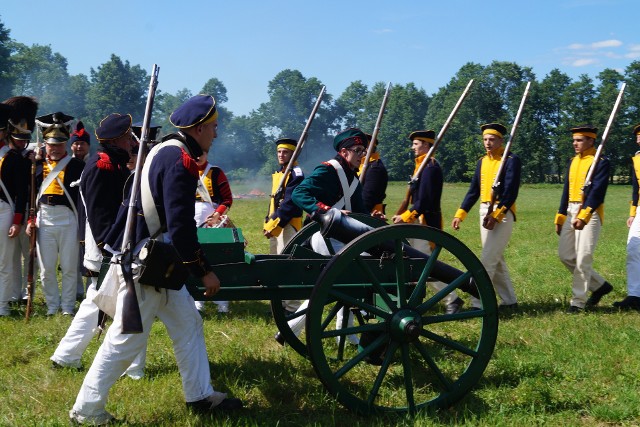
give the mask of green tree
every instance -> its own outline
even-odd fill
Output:
[[[557,157],[557,162],[563,166],[560,170],[563,175],[569,161],[575,154],[571,141],[572,141],[570,130],[573,127],[588,123],[591,124],[594,119],[594,107],[593,100],[595,96],[595,91],[592,79],[588,75],[582,74],[577,80],[569,85],[560,100],[562,106],[561,111],[561,120],[558,128],[559,134]]]
[[[559,154],[565,151],[567,130],[562,128],[563,120],[563,106],[562,101],[568,88],[571,84],[571,80],[568,76],[557,69],[553,69],[549,73],[535,88],[532,92],[532,105],[535,106],[535,112],[543,134],[540,142],[549,149],[547,158],[548,164],[544,173],[549,175],[549,180],[556,182],[560,182],[560,174],[563,174],[566,166],[563,157]]]
[[[93,127],[107,115],[115,112],[124,114],[128,113],[132,115],[134,121],[141,121],[143,117],[149,80],[148,73],[138,65],[131,66],[128,61],[124,62],[113,53],[109,61],[101,65],[96,69],[91,68],[91,85],[87,98],[87,107],[88,121]]]
[[[11,58],[13,64],[12,71],[14,78],[13,94],[33,96],[39,100],[39,112],[46,114],[62,109],[69,81],[69,76],[67,70],[67,60],[61,54],[53,52],[50,46],[34,45],[30,47],[20,43],[15,43],[14,54]]]
[[[268,87],[269,101],[260,105],[257,111],[260,119],[262,131],[266,138],[263,150],[267,163],[263,169],[262,173],[270,173],[277,166],[272,142],[281,137],[287,137],[296,139],[300,136],[315,103],[322,86],[321,82],[315,78],[305,78],[299,71],[287,69],[277,74],[269,83]],[[313,122],[309,130],[304,149],[299,159],[300,162],[312,167],[332,152],[330,135],[335,121],[335,113],[332,107],[332,96],[326,92]]]
[[[10,37],[10,30],[5,27],[4,23],[0,20],[0,100],[3,100],[11,96],[15,78],[12,70],[13,62],[10,57],[13,51],[13,46],[14,46]]]

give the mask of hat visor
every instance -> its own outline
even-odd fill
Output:
[[[15,133],[10,135],[12,136],[11,137],[16,140],[20,140],[29,141],[31,140],[31,135],[30,133],[26,134],[22,133]]]
[[[67,140],[68,139],[53,138],[49,138],[44,141],[47,144],[62,144],[66,142]]]

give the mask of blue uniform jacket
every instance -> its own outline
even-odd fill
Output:
[[[168,234],[173,245],[186,266],[195,277],[201,277],[212,270],[197,239],[196,225],[194,220],[195,210],[195,197],[197,184],[199,176],[195,159],[203,153],[197,142],[190,136],[180,133],[165,136],[162,140],[178,139],[186,145],[188,152],[179,147],[169,146],[161,149],[153,159],[149,172],[149,186],[164,232]],[[126,221],[128,201],[120,208],[119,219],[107,236],[107,242],[114,248],[120,249]],[[137,218],[135,242],[139,241],[150,236],[142,211],[141,197],[137,197],[137,204],[138,213]]]

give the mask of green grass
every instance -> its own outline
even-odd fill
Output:
[[[229,317],[218,318],[211,306],[205,320],[205,332],[214,386],[244,400],[248,408],[240,414],[207,421],[187,413],[171,345],[163,325],[157,321],[150,336],[146,377],[138,382],[123,378],[112,388],[107,409],[128,425],[196,426],[201,425],[349,425],[354,426],[411,425],[426,426],[452,425],[495,426],[547,425],[556,426],[631,425],[640,424],[640,349],[638,345],[639,313],[619,313],[611,308],[611,303],[626,296],[625,251],[630,186],[611,186],[608,191],[605,221],[595,257],[595,268],[614,285],[614,292],[604,298],[599,309],[576,316],[563,314],[571,294],[571,277],[557,259],[557,240],[552,221],[562,192],[560,185],[524,185],[518,201],[518,220],[506,255],[521,308],[517,314],[501,319],[494,356],[475,390],[450,409],[413,419],[399,416],[361,417],[342,407],[324,391],[310,363],[288,348],[279,347],[272,338],[276,331],[267,302],[233,301]],[[48,359],[71,321],[62,315],[46,319],[41,292],[38,288],[35,315],[28,324],[22,320],[23,311],[17,309],[13,318],[0,319],[0,336],[4,339],[0,362],[0,425],[21,426],[68,425],[68,414],[85,374],[69,370],[52,370]],[[236,200],[230,215],[249,240],[249,251],[256,254],[268,253],[268,243],[260,233],[267,202],[266,198]],[[445,185],[443,200],[445,231],[451,232],[478,254],[480,250],[477,205],[458,232],[451,231],[450,220],[466,191],[466,184]],[[387,193],[388,215],[392,214],[406,189],[404,183],[392,183]],[[94,340],[82,359],[87,368],[100,343]],[[246,185],[234,185],[235,194],[250,188]]]

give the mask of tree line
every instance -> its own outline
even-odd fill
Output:
[[[438,132],[470,79],[474,79],[474,85],[445,136],[436,154],[448,182],[469,181],[473,173],[475,162],[484,152],[481,141],[480,124],[499,121],[510,129],[527,82],[532,83],[513,149],[523,159],[523,183],[559,182],[573,153],[569,128],[590,122],[603,132],[622,82],[627,82],[625,97],[610,134],[605,152],[611,163],[612,181],[627,182],[630,171],[630,159],[637,147],[631,134],[634,125],[640,123],[640,61],[631,62],[624,71],[605,69],[594,79],[585,74],[574,80],[558,69],[554,69],[541,79],[537,79],[531,68],[511,62],[495,61],[488,65],[470,63],[464,64],[445,86],[430,95],[414,84],[393,85],[378,137],[378,148],[392,180],[404,180],[413,172],[413,162],[408,134],[417,129],[433,129]],[[91,133],[102,118],[113,112],[131,113],[135,121],[142,121],[149,79],[148,72],[139,65],[133,65],[113,54],[107,62],[90,69],[89,75],[69,75],[66,58],[49,47],[36,44],[28,46],[11,39],[9,30],[0,20],[0,100],[15,95],[35,96],[39,101],[41,114],[62,111],[83,121]],[[210,154],[211,160],[223,168],[231,178],[241,178],[261,174],[267,177],[276,167],[274,140],[281,137],[298,139],[323,83],[318,77],[304,77],[299,70],[284,69],[268,83],[268,100],[246,115],[236,115],[224,106],[228,100],[226,86],[213,75],[198,93],[210,93],[217,99],[219,112],[219,135]],[[348,127],[358,127],[372,134],[387,82],[378,82],[369,87],[361,81],[354,81],[335,98],[328,89],[309,132],[300,161],[308,172],[319,162],[333,156],[332,139],[337,132]],[[163,134],[173,131],[167,117],[183,101],[196,94],[185,88],[173,94],[158,89],[152,123],[162,126]]]

